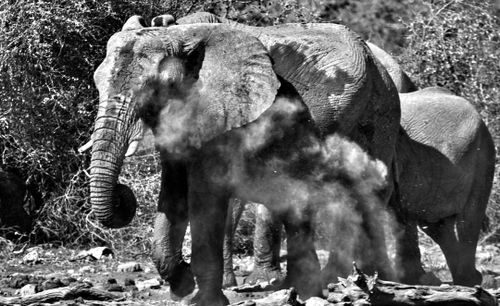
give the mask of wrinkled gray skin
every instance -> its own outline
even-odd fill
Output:
[[[321,294],[321,284],[318,278],[319,265],[314,248],[310,216],[313,210],[312,203],[306,203],[298,210],[281,201],[281,194],[292,192],[281,180],[280,174],[306,180],[312,177],[307,162],[313,158],[307,148],[324,137],[336,132],[348,136],[385,164],[391,173],[400,115],[399,100],[396,89],[386,72],[374,59],[367,46],[353,33],[340,25],[285,25],[276,27],[256,28],[217,24],[191,24],[166,27],[144,28],[140,18],[134,17],[124,25],[124,30],[113,35],[108,42],[106,58],[96,71],[94,76],[100,97],[100,107],[91,140],[92,144],[90,195],[94,213],[103,224],[110,227],[125,226],[133,217],[136,204],[133,192],[126,186],[116,183],[124,157],[133,153],[136,142],[141,137],[144,124],[152,128],[162,161],[162,183],[155,225],[153,259],[161,276],[170,283],[172,295],[185,296],[193,290],[195,276],[200,289],[192,302],[198,305],[226,305],[228,301],[221,291],[223,274],[223,238],[229,198],[264,203],[284,223],[288,238],[288,280],[304,298]],[[188,221],[191,225],[192,245],[191,267],[182,260],[181,247]],[[365,263],[368,269],[387,270],[388,255],[382,250]],[[378,238],[372,242],[379,245],[383,239],[383,229],[369,227],[367,231]],[[270,121],[272,128],[263,135],[258,135],[258,126]],[[389,185],[382,196],[387,202],[392,190],[392,177],[388,177]],[[261,144],[247,143],[246,135],[256,135]]]
[[[18,237],[14,233],[17,231],[24,234],[29,233],[32,229],[32,215],[33,213],[39,205],[36,195],[31,192],[25,182],[16,174],[10,171],[0,170],[0,229],[0,235],[10,239]]]
[[[472,286],[481,284],[481,274],[475,269],[475,253],[480,230],[485,219],[485,211],[491,189],[495,162],[495,150],[491,136],[477,111],[467,100],[456,96],[444,89],[435,87],[408,93],[400,93],[401,109],[401,133],[397,145],[397,167],[399,187],[391,200],[391,207],[397,220],[396,233],[396,261],[399,281],[410,284],[425,283],[418,244],[417,225],[440,246],[445,256],[455,284]],[[265,280],[266,271],[275,271],[280,267],[275,261],[279,258],[267,250],[278,245],[281,238],[267,234],[280,229],[280,225],[260,208],[257,212],[257,225],[265,229],[256,229],[257,233],[254,239],[260,241],[256,246],[256,263],[261,265],[260,275],[253,276]],[[326,282],[335,281],[337,276],[344,276],[348,267],[342,268],[335,259],[330,258],[323,276]]]

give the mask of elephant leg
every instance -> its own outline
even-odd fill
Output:
[[[187,194],[187,182],[186,169],[183,164],[176,163],[162,162],[162,181],[157,215],[155,220],[152,253],[152,258],[161,277],[170,283],[171,294],[182,297],[192,292],[195,286],[194,278],[189,265],[182,258],[182,244],[188,223],[188,209],[186,200]]]
[[[290,216],[294,214],[288,214],[282,218],[287,235],[287,274],[285,282],[285,286],[292,286],[296,288],[300,296],[304,300],[312,296],[322,296],[322,287],[320,275],[320,267],[318,258],[315,250],[313,238],[314,238],[314,231],[312,225],[311,213],[303,212],[300,217]]]
[[[196,182],[190,182],[191,188],[189,194],[189,216],[191,228],[192,242],[192,250],[191,265],[198,284],[199,290],[191,302],[199,306],[216,306],[229,304],[228,300],[222,292],[223,272],[223,245],[225,225],[229,197],[219,192],[203,188],[205,190],[199,191],[195,186],[209,185],[205,182],[196,180]]]
[[[233,242],[236,230],[243,211],[245,206],[243,202],[239,199],[233,198],[228,206],[228,210],[227,214],[223,248],[224,260],[223,288],[225,288],[237,285],[236,278],[233,269]]]
[[[475,260],[476,242],[470,241],[458,241],[462,238],[466,238],[466,234],[462,230],[463,226],[459,224],[457,216],[453,216],[436,223],[429,224],[422,229],[439,245],[444,254],[454,282],[454,284],[459,285],[471,286],[480,284],[482,276],[475,268]],[[455,225],[457,228],[458,238],[455,232]]]
[[[398,277],[401,282],[408,284],[422,284],[421,278],[426,274],[422,267],[420,250],[418,244],[418,234],[416,222],[407,218],[397,217],[396,218],[398,224],[395,229],[396,249],[396,269],[398,272]]]
[[[465,285],[470,286],[482,284],[482,276],[475,266],[475,258],[477,243],[484,218],[483,210],[478,210],[474,205],[470,205],[463,215],[458,217],[458,221],[456,227],[458,239],[459,247],[461,251],[458,266],[456,271],[452,272],[454,283],[461,285]]]
[[[492,173],[493,165],[489,168],[483,163],[477,163],[479,164],[471,190],[462,214],[457,217],[456,229],[461,252],[459,265],[456,271],[452,272],[454,283],[469,286],[482,284],[482,276],[475,266],[475,255],[477,246],[477,242],[485,219],[485,211],[488,203],[492,182]],[[483,152],[488,150],[480,150]]]
[[[361,267],[365,273],[371,274],[378,272],[379,278],[387,280],[394,280],[395,276],[387,251],[384,227],[384,207],[377,204],[370,204],[365,205],[361,212],[362,220],[360,233],[361,237],[357,241],[358,245],[355,253],[360,255],[359,256]]]
[[[248,283],[256,283],[262,281],[269,281],[273,278],[279,282],[283,281],[283,275],[280,270],[279,257],[281,242],[281,228],[282,224],[279,218],[272,212],[260,203],[256,208],[256,215],[254,239],[253,243],[254,251],[254,268],[252,272],[244,281]]]

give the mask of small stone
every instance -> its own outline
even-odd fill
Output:
[[[306,299],[305,305],[308,306],[327,306],[331,304],[328,301],[318,297],[312,297],[307,300]]]
[[[32,250],[23,257],[22,260],[23,264],[36,264],[41,262],[38,250],[37,249],[33,249],[35,250]]]
[[[10,288],[19,289],[28,284],[29,280],[28,276],[27,275],[17,274],[14,276],[12,276],[9,282],[9,286]]]
[[[108,284],[110,285],[106,286],[106,290],[110,292],[123,292],[125,291],[123,287],[121,285],[117,284]]]
[[[114,255],[113,251],[110,248],[106,247],[96,247],[98,248],[94,248],[88,251],[88,254],[97,260],[105,258],[112,258]]]
[[[127,263],[119,264],[117,268],[118,272],[137,272],[142,271],[142,268],[140,264],[136,262],[129,262]]]
[[[68,286],[72,283],[76,282],[77,280],[75,278],[71,277],[66,277],[62,279],[61,280],[61,284],[62,282],[63,286]]]
[[[60,279],[54,278],[53,279],[47,280],[42,282],[41,285],[42,290],[47,290],[57,288],[65,286],[64,285]]]
[[[84,266],[79,269],[80,274],[81,273],[95,273],[95,269],[91,266]]]
[[[20,294],[22,297],[35,294],[38,292],[36,284],[28,284],[24,286],[20,289]]]
[[[89,250],[80,251],[75,257],[71,259],[71,261],[88,259],[91,260],[96,260],[108,258],[113,258],[114,255],[112,250],[106,247],[97,247]]]
[[[133,286],[135,285],[135,281],[134,280],[129,278],[125,278],[124,283],[125,286]]]
[[[117,284],[117,283],[116,279],[112,278],[108,279],[107,278],[107,283],[110,284]]]
[[[161,283],[156,279],[151,279],[143,281],[138,281],[136,282],[136,286],[140,292],[141,291],[147,289],[160,289],[161,285]]]
[[[337,291],[337,290],[339,286],[339,284],[333,283],[328,283],[327,288],[328,292],[333,292]]]

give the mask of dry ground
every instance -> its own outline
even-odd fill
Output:
[[[105,303],[115,305],[186,305],[188,301],[171,301],[168,284],[161,281],[150,258],[145,254],[136,255],[116,253],[112,255],[107,255],[97,260],[89,256],[83,256],[82,250],[74,250],[47,244],[25,249],[12,249],[8,252],[0,250],[0,294],[3,298],[18,297],[24,294],[32,294],[31,290],[42,291],[55,287],[67,285],[73,286],[79,283],[86,283],[94,288],[122,296],[122,300]],[[494,245],[483,245],[478,247],[477,258],[477,265],[484,277],[483,287],[494,289],[500,287],[500,246]],[[425,269],[434,273],[443,281],[450,282],[451,278],[439,248],[428,239],[422,236],[421,243],[422,257]],[[248,256],[243,257],[235,256],[235,265],[238,277],[238,281],[242,282],[243,278],[252,268],[252,258]],[[241,293],[226,291],[231,303],[239,301],[263,297],[271,292]],[[80,298],[52,302],[52,305],[103,305],[105,302]],[[319,255],[321,263],[325,263],[327,256],[326,252],[320,250]],[[133,265],[124,270],[122,265],[131,262],[138,264],[134,269]],[[31,283],[37,286],[28,286],[22,289],[25,285]],[[0,247],[4,247],[6,243],[0,243]]]

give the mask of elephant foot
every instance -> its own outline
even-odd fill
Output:
[[[244,282],[250,284],[255,284],[263,282],[274,282],[278,284],[282,283],[285,278],[283,274],[279,268],[271,267],[263,267],[255,266],[251,274],[245,278]]]
[[[453,276],[453,283],[456,285],[467,286],[472,287],[476,285],[480,285],[482,282],[483,277],[481,273],[475,269],[473,270],[475,271],[468,273],[463,273],[463,275],[457,276]]]
[[[190,302],[190,305],[203,306],[224,306],[229,304],[229,300],[227,298],[222,292],[221,290],[209,290],[211,291],[203,290],[205,291],[200,290],[193,298]]]
[[[230,287],[237,286],[237,283],[235,275],[233,271],[228,271],[230,272],[224,272],[223,277],[223,281],[222,288],[226,288]]]
[[[167,278],[168,283],[169,281],[171,294],[181,298],[189,294],[194,291],[195,285],[194,276],[192,272],[189,264],[183,261],[174,269],[172,275],[174,276]]]
[[[435,273],[430,272],[426,272],[419,278],[419,282],[421,285],[432,286],[440,286],[442,283],[440,279],[433,274]]]
[[[305,277],[300,277],[296,279],[287,276],[282,282],[277,289],[288,289],[292,287],[296,288],[299,294],[299,296],[302,300],[306,300],[312,297],[319,297],[323,298],[323,292],[320,277],[306,279]]]

